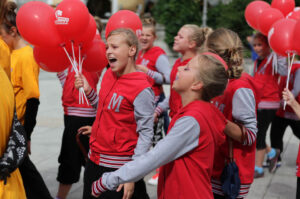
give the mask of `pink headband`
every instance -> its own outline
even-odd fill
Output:
[[[227,72],[228,69],[228,66],[224,60],[218,55],[214,53],[209,52],[205,52],[201,54],[206,55],[210,55],[214,57],[216,59],[221,62]]]

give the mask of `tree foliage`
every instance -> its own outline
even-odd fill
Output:
[[[165,40],[171,49],[172,48],[174,37],[177,33],[181,26],[185,24],[193,24],[202,25],[202,6],[200,2],[195,0],[158,0],[153,9],[153,13],[154,17],[157,21],[165,26],[165,30],[166,36]]]
[[[171,47],[173,43],[174,37],[181,26],[185,24],[190,23],[200,25],[202,24],[202,6],[203,0],[158,0],[154,8],[154,16],[157,21],[165,26],[166,36],[165,42]],[[228,28],[238,33],[242,40],[246,45],[246,36],[253,34],[253,29],[249,27],[245,19],[244,14],[245,9],[248,4],[254,0],[232,0],[231,3],[225,4],[220,3],[216,6],[212,7],[208,7],[208,20],[207,25],[215,29],[222,27]],[[295,0],[296,6],[300,6],[300,0]],[[266,2],[271,3],[271,0],[265,0]]]

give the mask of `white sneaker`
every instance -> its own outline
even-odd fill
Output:
[[[159,173],[157,173],[151,177],[147,182],[148,184],[156,186],[158,183],[158,179]]]

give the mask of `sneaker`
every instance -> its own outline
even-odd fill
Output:
[[[148,184],[153,185],[157,185],[158,183],[158,179],[159,173],[157,173],[151,177],[147,182]]]
[[[264,172],[260,173],[259,172],[255,170],[254,177],[255,178],[259,178],[264,177]]]
[[[281,163],[282,164],[280,160],[278,160],[276,165],[276,169],[277,168],[281,167]]]
[[[274,173],[276,171],[278,158],[280,154],[280,150],[278,149],[276,149],[276,155],[268,161],[270,161],[269,167],[269,171],[270,173]]]

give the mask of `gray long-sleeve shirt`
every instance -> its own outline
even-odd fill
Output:
[[[102,182],[104,186],[110,190],[115,190],[119,184],[136,181],[140,179],[156,168],[166,164],[182,156],[188,152],[196,148],[199,144],[200,128],[199,124],[196,119],[190,116],[184,116],[176,121],[173,127],[165,138],[158,142],[158,143],[153,149],[129,162],[124,165],[119,169],[114,172],[104,173],[102,177]]]
[[[159,56],[156,61],[155,66],[158,71],[158,72],[150,70],[148,70],[148,75],[153,78],[156,84],[170,84],[170,74],[171,70],[169,61],[166,55],[163,54]]]
[[[247,88],[238,88],[240,89],[236,90],[233,96],[232,103],[232,115],[234,119],[242,123],[249,131],[246,132],[247,138],[245,142],[244,145],[249,145],[249,146],[255,143],[257,131],[258,131],[257,127],[256,110],[256,102],[253,91],[251,89]]]

